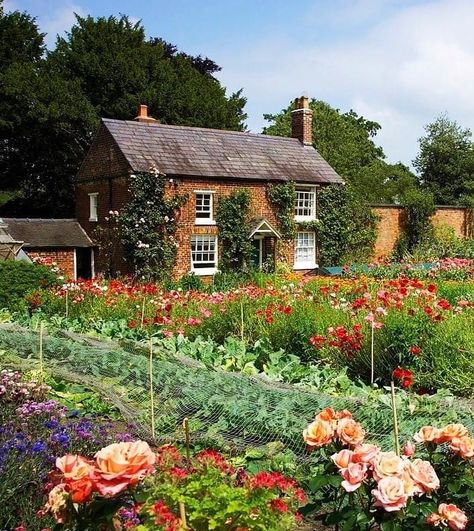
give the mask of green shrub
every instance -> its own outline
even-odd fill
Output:
[[[24,297],[36,289],[51,286],[57,283],[57,276],[47,267],[23,261],[18,261],[9,260],[5,261],[0,261],[0,308],[19,309],[24,303]]]

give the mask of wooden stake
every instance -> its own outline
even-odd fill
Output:
[[[395,448],[397,455],[400,455],[400,448],[399,437],[398,422],[396,402],[395,387],[393,380],[391,382],[391,402],[392,406],[393,424],[395,444]]]
[[[188,466],[189,466],[191,461],[190,450],[190,438],[189,423],[189,419],[184,417],[183,422],[183,427],[185,434],[186,453],[186,457]]]
[[[241,313],[241,337],[242,343],[244,340],[244,314],[243,303],[242,301],[240,305]]]
[[[182,528],[187,529],[188,529],[187,523],[186,520],[186,515],[185,506],[183,502],[179,502],[179,509]]]
[[[152,338],[150,338],[149,355],[149,375],[150,397],[150,403],[151,425],[152,436],[155,440],[155,420],[154,399],[153,376],[153,345]]]
[[[39,337],[39,356],[40,374],[41,382],[45,381],[44,380],[44,370],[43,349],[43,322],[40,322]]]
[[[142,302],[141,319],[141,326],[143,329],[144,324],[145,312],[145,306],[146,298],[144,295]]]
[[[68,318],[69,308],[69,293],[68,289],[66,289],[65,302],[66,307],[65,310],[65,317]]]
[[[374,327],[372,322],[371,324],[371,382],[372,386],[374,382]]]

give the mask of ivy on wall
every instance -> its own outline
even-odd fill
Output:
[[[295,238],[297,227],[294,217],[296,197],[296,190],[293,182],[287,182],[282,184],[270,185],[267,189],[267,196],[270,202],[275,209],[280,231],[283,239],[288,240]]]
[[[216,212],[216,224],[219,230],[220,252],[220,269],[225,272],[232,271],[243,271],[248,267],[252,251],[251,243],[249,239],[250,229],[249,219],[250,211],[251,197],[248,190],[240,189],[232,192],[229,196],[223,197],[218,201]]]
[[[130,176],[130,182],[129,189],[130,197],[125,207],[119,216],[119,222],[122,242],[124,249],[125,258],[133,264],[135,274],[142,279],[150,281],[167,279],[175,263],[177,243],[174,237],[176,230],[176,212],[187,201],[187,194],[175,194],[170,197],[165,197],[165,192],[167,180],[164,174],[153,168],[148,172],[143,172]]]

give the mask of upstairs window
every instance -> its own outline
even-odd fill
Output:
[[[195,223],[198,225],[208,225],[215,224],[213,217],[213,193],[209,191],[196,191],[196,202]]]
[[[217,270],[217,236],[213,235],[193,235],[191,239],[191,259],[192,271],[197,275],[213,275]]]
[[[298,232],[295,241],[295,250],[294,269],[314,269],[316,266],[316,243],[315,232],[309,231],[305,231],[303,232]]]
[[[299,221],[310,220],[315,220],[315,196],[316,196],[314,188],[297,188],[296,191],[295,216],[295,220]]]
[[[90,193],[89,196],[89,207],[90,211],[89,216],[89,221],[98,221],[98,193]]]

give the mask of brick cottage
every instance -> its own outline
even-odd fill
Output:
[[[316,219],[318,204],[318,189],[322,186],[343,182],[341,178],[312,146],[312,114],[306,96],[295,101],[295,109],[292,113],[292,138],[201,128],[165,125],[149,116],[145,105],[141,105],[135,121],[103,119],[89,151],[78,172],[76,183],[76,217],[89,236],[93,237],[99,227],[106,227],[110,210],[120,212],[127,201],[129,177],[136,172],[149,171],[152,166],[168,176],[168,193],[188,193],[188,200],[177,215],[179,221],[176,236],[179,245],[173,276],[178,277],[191,272],[203,276],[211,275],[219,270],[219,236],[215,221],[215,210],[219,199],[238,189],[247,189],[251,194],[252,229],[249,235],[255,249],[255,265],[261,266],[268,261],[283,261],[296,270],[307,271],[317,267],[316,233],[309,230],[298,231],[294,241],[285,241],[280,238],[275,210],[267,198],[268,184],[292,181],[296,184],[297,197],[295,208],[295,221],[311,221]],[[130,273],[129,267],[119,251],[113,258],[112,268],[115,272]],[[100,272],[106,261],[99,248],[96,258],[96,271]]]

